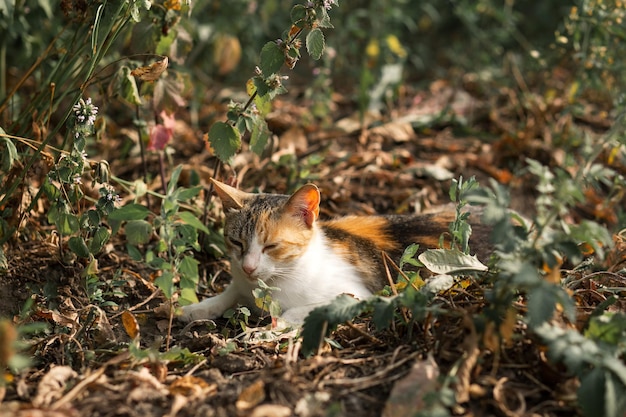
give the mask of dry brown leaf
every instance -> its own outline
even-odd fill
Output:
[[[43,407],[51,405],[55,401],[59,399],[63,396],[66,387],[67,381],[77,377],[78,375],[70,366],[53,366],[41,380],[38,385],[36,394],[32,404],[38,407]]]
[[[417,360],[407,375],[395,383],[382,413],[383,417],[396,417],[413,415],[422,410],[426,404],[423,399],[426,394],[435,392],[438,388],[439,369],[433,357],[430,354],[426,360]]]
[[[124,311],[121,316],[123,326],[126,332],[131,339],[135,339],[139,337],[140,331],[139,325],[134,315],[129,311]]]
[[[275,404],[265,404],[257,407],[250,413],[249,417],[288,417],[292,415],[291,409],[287,406]]]
[[[265,384],[263,380],[259,379],[244,389],[239,396],[236,405],[237,410],[242,411],[250,410],[251,409],[262,402],[265,398]]]
[[[141,80],[146,81],[154,81],[160,78],[161,74],[167,69],[169,61],[167,56],[161,60],[153,63],[147,66],[139,67],[131,71],[131,75],[137,77]]]
[[[182,395],[186,397],[201,395],[206,397],[217,392],[217,384],[212,383],[210,384],[203,379],[192,376],[184,376],[177,379],[169,386],[169,390],[172,395]]]
[[[0,369],[5,369],[9,361],[13,356],[15,352],[15,348],[14,344],[17,338],[17,331],[14,325],[7,319],[0,319]]]
[[[370,134],[375,135],[381,136],[383,138],[392,140],[396,142],[406,142],[415,138],[416,136],[413,128],[410,123],[405,123],[394,121],[383,125],[372,128],[369,132]]]

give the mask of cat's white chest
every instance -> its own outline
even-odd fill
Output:
[[[270,285],[282,289],[271,296],[278,301],[283,311],[285,319],[293,321],[302,321],[308,312],[317,306],[329,303],[339,295],[344,293],[351,294],[360,299],[367,298],[372,292],[368,290],[355,267],[332,250],[319,231],[314,236],[303,255],[289,266],[292,275],[277,277]]]

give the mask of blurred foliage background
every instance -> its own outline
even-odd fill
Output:
[[[553,71],[558,66],[571,72],[577,80],[618,97],[624,83],[622,65],[624,4],[620,1],[603,2],[594,0],[527,2],[508,0],[429,0],[425,1],[391,0],[383,2],[360,0],[342,3],[331,12],[335,29],[327,32],[327,45],[331,48],[323,57],[331,88],[357,94],[367,90],[380,81],[384,68],[398,65],[401,71],[391,78],[393,82],[427,83],[439,77],[461,82],[463,74],[471,73],[482,79],[504,84],[512,82],[511,67],[515,67],[523,74],[536,74],[532,80],[538,83],[554,77]],[[136,0],[106,2],[132,5],[135,9],[133,19],[124,22],[105,56],[98,57],[91,54],[85,40],[89,39],[101,2],[86,0],[20,0],[0,3],[0,98],[3,128],[30,137],[30,124],[23,120],[25,109],[29,114],[46,112],[46,105],[31,101],[38,93],[47,105],[84,84],[54,78],[61,69],[70,69],[73,81],[79,81],[78,67],[86,60],[99,69],[115,67],[115,61],[129,57],[142,61],[138,54],[164,54],[169,56],[172,67],[188,76],[197,100],[202,100],[203,87],[210,88],[218,84],[242,85],[253,73],[261,46],[269,40],[279,37],[293,2],[274,0],[257,1],[235,0],[226,2],[202,0],[188,4],[174,0],[156,1],[148,11]],[[318,66],[308,63],[297,67],[293,82],[303,78],[307,81]],[[10,94],[25,73],[32,75],[15,93]],[[112,36],[102,26],[98,28],[102,39]],[[42,94],[41,89],[49,89],[53,81],[57,91]],[[82,75],[93,83],[95,71]],[[105,81],[106,72],[97,74],[100,81]],[[75,58],[71,65],[62,65]]]

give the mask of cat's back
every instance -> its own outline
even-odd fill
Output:
[[[353,265],[361,273],[367,285],[372,291],[376,291],[386,284],[386,275],[382,252],[386,252],[396,263],[406,247],[414,243],[419,244],[421,250],[438,247],[442,234],[447,235],[450,223],[455,220],[455,213],[453,209],[445,210],[426,214],[408,215],[348,216],[336,219],[320,222],[320,227],[332,249]],[[479,223],[479,213],[472,213],[470,220],[473,229],[472,242],[477,242],[474,248],[480,257],[488,252],[488,248],[482,248],[488,240],[489,228]]]

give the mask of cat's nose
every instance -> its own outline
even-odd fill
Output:
[[[249,275],[250,275],[256,270],[256,266],[247,264],[244,264],[242,267],[245,273]]]

